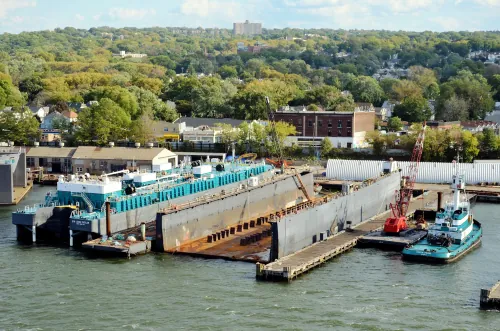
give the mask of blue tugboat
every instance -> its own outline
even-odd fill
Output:
[[[445,209],[441,209],[437,214],[435,224],[429,228],[427,237],[403,250],[403,259],[406,260],[433,263],[449,263],[455,261],[481,244],[482,231],[481,224],[473,219],[470,204],[465,195],[465,179],[463,175],[458,175],[458,163],[457,165],[457,174],[453,176],[451,187],[454,191],[453,202],[446,204]]]

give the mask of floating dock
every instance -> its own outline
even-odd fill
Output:
[[[381,231],[374,231],[362,236],[358,240],[358,247],[372,248],[370,247],[392,250],[402,251],[407,245],[411,245],[415,243],[424,238],[427,234],[427,230],[412,229],[404,231],[400,231],[399,236],[393,235],[387,236]]]
[[[358,238],[366,233],[379,228],[384,224],[386,218],[379,217],[366,221],[353,228],[353,230],[343,232],[316,243],[303,249],[269,264],[265,265],[257,263],[257,279],[273,281],[291,281],[306,272],[347,251],[356,246]]]
[[[155,234],[156,228],[155,222],[150,222],[145,225],[145,240],[141,240],[141,231],[140,226],[118,233],[116,233],[109,237],[105,236],[85,242],[81,245],[83,249],[89,252],[97,254],[119,256],[125,256],[129,257],[142,254],[145,254],[151,251],[152,243]],[[131,236],[137,240],[133,241],[127,240]]]
[[[480,296],[480,308],[483,309],[493,309],[500,310],[500,281],[494,285],[494,286],[489,289],[481,289]]]

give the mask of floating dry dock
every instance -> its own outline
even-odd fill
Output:
[[[256,277],[261,280],[278,281],[290,281],[296,278],[302,274],[322,264],[348,250],[356,246],[358,239],[362,236],[372,231],[382,228],[389,213],[389,210],[353,227],[351,231],[344,231],[331,237],[325,238],[319,238],[320,241],[314,244],[266,265],[258,263],[256,267]],[[430,205],[432,201],[437,200],[437,192],[430,192],[430,193],[412,201],[409,207],[409,213],[413,213],[416,209],[426,205]]]
[[[480,298],[480,308],[483,309],[495,309],[500,310],[500,282],[499,280],[494,286],[489,289],[481,289]]]

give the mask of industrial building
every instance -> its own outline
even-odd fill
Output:
[[[72,173],[83,173],[100,174],[103,172],[110,172],[125,169],[134,170],[138,169],[143,170],[153,170],[164,164],[169,163],[173,166],[178,165],[178,158],[176,154],[164,148],[158,148],[140,147],[136,148],[111,146],[107,147],[82,146],[78,147],[31,147],[27,154],[27,164],[29,168],[34,168],[43,167],[46,173],[59,173],[63,174]]]
[[[296,135],[287,137],[286,143],[289,145],[294,144],[305,147],[308,146],[319,146],[322,140],[326,137],[330,139],[334,147],[339,148],[361,148],[366,147],[365,138],[366,132],[373,131],[374,127],[376,114],[372,111],[337,112],[333,111],[317,111],[297,110],[290,108],[286,108],[275,113],[275,120],[289,123],[295,126],[297,131]]]
[[[116,147],[79,146],[73,156],[73,173],[79,173],[83,172],[94,173],[110,172],[125,169],[153,170],[154,166],[162,164],[169,163],[173,166],[176,166],[178,161],[176,154],[164,148],[138,148]]]
[[[27,153],[26,158],[27,168],[33,169],[43,167],[45,172],[61,174],[62,173],[72,173],[72,158],[77,148],[75,147],[30,147]]]

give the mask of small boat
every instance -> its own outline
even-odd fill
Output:
[[[437,214],[435,223],[429,227],[428,233],[427,237],[414,244],[407,247],[402,252],[404,260],[433,263],[447,263],[454,262],[481,244],[482,228],[480,223],[473,219],[470,203],[465,194],[465,180],[464,176],[457,173],[453,178],[451,187],[454,191],[453,201],[446,204],[445,208],[440,210]]]

